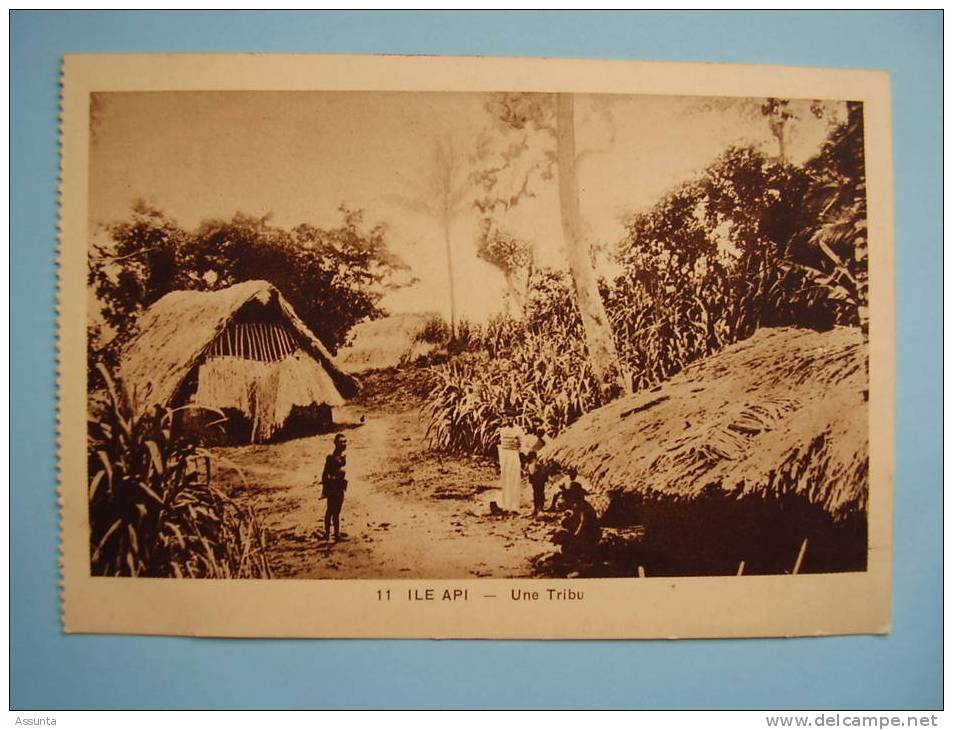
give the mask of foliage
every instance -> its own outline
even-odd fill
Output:
[[[135,415],[106,368],[99,366],[106,389],[106,401],[96,404],[97,415],[89,420],[88,449],[90,544],[91,571],[94,575],[117,576],[217,578],[270,577],[264,534],[252,510],[241,508],[217,490],[201,482],[195,465],[205,454],[177,430],[173,411],[158,408],[144,415]]]
[[[461,319],[457,321],[454,333],[449,322],[438,314],[428,318],[413,336],[413,342],[437,346],[430,357],[430,361],[444,361],[448,355],[452,356],[482,348],[482,343],[485,333],[482,327],[466,319]]]
[[[429,164],[420,170],[417,180],[405,180],[406,186],[410,194],[390,194],[383,197],[409,211],[431,218],[439,227],[444,240],[450,300],[450,320],[449,327],[451,340],[456,337],[457,309],[454,269],[453,223],[462,212],[469,207],[468,195],[470,191],[472,180],[466,169],[465,160],[450,133],[433,137]]]
[[[578,337],[570,340],[572,347],[566,349],[559,340],[528,332],[505,358],[494,358],[483,352],[463,354],[446,364],[431,369],[431,383],[425,408],[429,421],[427,435],[431,446],[440,450],[493,454],[497,441],[498,431],[507,413],[518,412],[518,422],[525,428],[542,427],[551,432],[560,431],[586,411],[600,404],[598,388],[588,366],[582,341]]]
[[[532,278],[524,320],[502,315],[495,317],[470,337],[470,350],[444,364],[430,369],[431,385],[424,409],[429,419],[428,438],[432,448],[490,455],[494,450],[499,429],[506,414],[518,413],[517,421],[526,429],[541,427],[552,433],[561,431],[581,415],[604,402],[586,356],[581,321],[567,274],[541,269]]]
[[[140,202],[134,206],[130,220],[108,224],[109,244],[96,246],[90,258],[88,279],[100,305],[103,323],[114,335],[109,339],[91,340],[91,361],[103,361],[115,368],[118,352],[135,335],[135,322],[146,308],[169,292],[180,289],[217,290],[250,279],[266,279],[276,286],[320,339],[333,350],[342,344],[350,328],[359,321],[383,315],[378,303],[388,287],[395,286],[396,275],[408,267],[388,249],[383,226],[365,227],[362,213],[341,207],[342,223],[338,228],[320,229],[305,223],[289,231],[269,224],[268,218],[254,218],[238,213],[229,220],[207,220],[190,232],[157,210]]]
[[[485,217],[491,219],[500,210],[509,210],[523,198],[535,196],[531,181],[535,173],[543,181],[552,179],[554,168],[558,170],[558,194],[564,253],[575,290],[586,345],[583,352],[605,398],[629,389],[614,342],[607,314],[598,289],[598,281],[592,258],[592,248],[582,233],[584,226],[579,206],[579,186],[576,169],[583,155],[598,152],[592,149],[580,151],[576,147],[575,95],[571,93],[547,94],[495,94],[485,106],[501,128],[523,137],[502,154],[502,164],[489,168],[480,179],[486,195],[475,204]],[[522,159],[522,183],[509,186],[512,195],[499,194],[498,175],[507,170],[511,173],[530,146],[528,140],[538,134],[552,137],[538,149],[542,152],[530,165]],[[504,270],[511,293],[516,289],[512,281],[513,272]],[[602,103],[597,105],[612,125],[608,107]],[[493,231],[492,219],[487,228]]]
[[[435,315],[426,320],[413,337],[414,342],[418,342],[439,345],[444,345],[450,340],[450,326],[442,317]]]
[[[489,225],[489,221],[485,221],[481,236],[479,240],[477,253],[479,257],[506,272],[516,272],[527,267],[531,263],[532,257],[531,248],[526,242],[517,239],[503,229]]]
[[[457,325],[456,337],[449,345],[449,350],[451,354],[456,354],[471,351],[477,347],[483,335],[483,330],[480,325],[467,319],[461,319]]]
[[[516,238],[497,224],[489,216],[482,220],[477,243],[477,256],[495,267],[503,274],[506,287],[506,294],[512,307],[518,312],[524,307],[533,263],[533,249],[531,243]]]
[[[752,334],[758,327],[791,325],[825,329],[835,324],[856,324],[856,308],[846,301],[832,265],[826,265],[814,251],[819,218],[810,201],[822,178],[818,171],[769,158],[753,148],[730,148],[698,178],[681,185],[658,202],[649,212],[632,217],[616,255],[625,272],[603,290],[618,344],[636,388],[647,387],[678,372],[684,365]],[[865,229],[865,222],[855,216],[852,220]]]
[[[556,152],[553,143],[555,139],[555,97],[551,94],[519,93],[499,93],[491,95],[486,105],[486,110],[492,121],[495,135],[485,134],[477,139],[474,159],[477,164],[471,176],[477,197],[473,204],[485,220],[492,220],[517,206],[523,199],[537,197],[537,188],[555,179]]]
[[[601,281],[601,293],[625,374],[634,390],[652,387],[694,361],[753,334],[760,326],[798,326],[819,329],[864,323],[867,300],[867,240],[862,118],[859,106],[848,106],[848,121],[834,128],[818,155],[801,167],[753,148],[730,147],[699,176],[675,187],[649,210],[630,218],[615,257],[621,272],[610,281]],[[543,425],[553,434],[604,402],[588,364],[581,320],[568,274],[534,269],[528,281],[523,318],[499,317],[482,327],[465,354],[431,370],[433,386],[426,407],[430,422],[430,443],[435,448],[491,454],[503,414],[516,411],[523,426]],[[522,111],[517,99],[501,108],[524,126],[533,124],[535,107]],[[761,113],[785,115],[783,104]]]
[[[846,122],[836,127],[816,157],[807,163],[807,167],[814,177],[806,199],[809,213],[816,224],[805,229],[794,241],[793,258],[809,279],[830,292],[830,298],[839,303],[838,320],[847,323],[867,327],[868,289],[868,241],[866,183],[863,138],[863,108],[859,102],[848,102],[848,117]]]
[[[829,127],[836,125],[839,114],[838,104],[818,99],[810,100],[795,100],[771,97],[765,98],[714,97],[705,99],[689,108],[689,113],[716,111],[724,112],[733,111],[745,120],[764,119],[777,147],[778,159],[785,160],[788,136],[808,119],[821,120]]]

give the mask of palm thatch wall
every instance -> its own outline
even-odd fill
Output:
[[[794,492],[838,519],[867,508],[868,489],[867,349],[859,329],[839,327],[827,332],[788,328],[765,328],[750,338],[692,365],[662,385],[619,400],[587,414],[547,446],[541,456],[565,465],[574,465],[587,476],[604,505],[610,493],[660,493],[677,499],[694,500],[706,490],[718,489],[738,497],[753,496],[775,499]]]
[[[252,421],[252,440],[265,440],[277,430],[296,406],[322,405],[336,406],[357,392],[358,381],[343,370],[273,285],[265,281],[246,281],[215,292],[177,291],[166,295],[150,307],[137,322],[139,332],[123,354],[119,374],[132,406],[140,412],[158,405],[180,405],[186,401],[213,408],[238,410]],[[272,321],[270,329],[257,323],[239,324],[235,321],[248,311],[266,312]],[[235,333],[234,353],[224,334]],[[248,352],[241,352],[243,341]]]

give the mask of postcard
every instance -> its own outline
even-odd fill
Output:
[[[754,637],[888,632],[890,626],[894,407],[893,215],[889,76],[876,71],[563,59],[234,54],[66,55],[63,68],[58,342],[63,623],[65,632],[260,637],[513,638],[544,639]]]

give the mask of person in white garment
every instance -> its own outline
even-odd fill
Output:
[[[499,433],[498,453],[500,469],[500,482],[502,494],[500,509],[511,512],[518,512],[520,507],[520,496],[522,485],[521,447],[526,433],[518,426],[514,417],[508,416],[504,421]]]

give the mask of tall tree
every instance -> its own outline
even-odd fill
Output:
[[[506,209],[518,203],[521,198],[533,195],[531,183],[534,174],[542,180],[551,180],[555,166],[557,179],[564,250],[582,320],[590,364],[605,395],[620,391],[629,392],[630,386],[621,368],[604,304],[600,295],[590,249],[583,232],[583,221],[580,209],[577,164],[586,151],[580,153],[576,147],[575,100],[573,94],[497,94],[488,105],[488,111],[508,130],[543,132],[551,138],[550,145],[534,163],[527,165],[520,184],[512,195],[501,194],[497,187],[499,171],[508,166],[530,148],[526,136],[504,153],[502,165],[489,170],[480,180],[487,194],[477,205],[486,214],[501,206]]]
[[[406,186],[410,193],[384,195],[385,199],[396,203],[407,210],[429,217],[437,223],[442,236],[446,259],[450,303],[450,340],[456,339],[458,316],[455,279],[453,230],[456,219],[463,210],[469,207],[466,200],[470,185],[465,156],[461,152],[450,134],[446,133],[435,136],[432,141],[430,160],[417,180],[409,181]]]
[[[628,386],[620,367],[610,325],[599,290],[597,278],[591,260],[591,253],[584,237],[579,201],[579,189],[576,168],[576,150],[573,94],[556,94],[556,132],[558,179],[561,221],[570,273],[574,284],[586,339],[590,362],[597,377],[606,389],[613,382],[627,392]]]
[[[796,117],[790,108],[790,100],[770,97],[761,104],[760,111],[767,121],[770,130],[778,145],[778,159],[784,162],[787,158],[786,143],[786,135],[788,130],[789,122]]]

